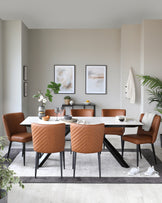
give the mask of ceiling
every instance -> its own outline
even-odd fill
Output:
[[[74,29],[85,28],[118,28],[125,24],[140,24],[143,20],[148,19],[162,19],[162,0],[0,0],[0,18],[3,20],[22,20],[28,28],[66,28]]]

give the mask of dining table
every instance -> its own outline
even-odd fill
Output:
[[[51,118],[47,121],[45,121],[41,119],[37,116],[29,116],[25,118],[26,119],[19,124],[22,125],[30,127],[32,123],[47,124],[54,124],[65,123],[66,127],[65,137],[70,131],[70,124],[72,123],[87,124],[92,125],[102,123],[104,123],[105,127],[120,127],[129,128],[141,126],[143,125],[142,122],[140,122],[135,119],[131,118],[127,118],[123,121],[118,121],[120,120],[116,117],[71,117],[73,118],[69,120],[65,120],[64,117],[59,117],[59,119],[56,117],[49,117]],[[118,151],[113,145],[108,138],[104,136],[104,140],[103,141],[104,145],[109,151],[117,161],[122,167],[129,168],[129,166],[122,156]],[[47,154],[39,163],[39,167],[41,167],[48,158],[50,155],[51,154]]]

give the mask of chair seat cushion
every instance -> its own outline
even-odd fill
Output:
[[[21,133],[13,134],[11,137],[11,141],[21,142],[25,143],[26,142],[32,141],[32,134],[27,132],[23,132]]]
[[[125,135],[121,138],[125,141],[126,141],[136,144],[141,144],[152,143],[152,136],[147,135],[143,135],[142,133],[142,135],[134,134],[128,134],[130,135]]]

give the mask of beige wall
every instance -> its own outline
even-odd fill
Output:
[[[137,75],[140,74],[140,69],[141,43],[141,25],[123,25],[121,31],[121,76],[120,74],[121,80],[121,107],[126,109],[127,111],[127,116],[129,117],[133,116],[138,119],[139,117],[141,105],[141,88],[139,80],[137,79]],[[127,98],[125,96],[125,86],[128,78],[129,70],[131,67],[133,71],[134,81],[135,79],[136,99],[135,104],[131,104]]]
[[[144,75],[149,75],[157,77],[162,80],[162,20],[145,20],[142,25],[143,27],[143,39],[144,39],[142,43],[143,43],[143,67],[142,67]],[[146,91],[146,88],[144,88],[143,93],[143,97],[142,102],[143,110],[144,112],[149,111],[153,111],[156,103],[148,104],[148,98],[149,96]]]
[[[21,83],[22,75],[21,77],[22,72],[21,63],[21,21],[3,21],[2,32],[3,30],[3,86],[5,89],[3,92],[3,113],[17,112],[22,111],[22,98],[21,89],[22,91]]]
[[[3,106],[2,107],[3,101],[3,85],[2,80],[3,78],[2,73],[3,75],[2,64],[2,21],[0,18],[0,137],[2,134],[2,120]]]
[[[27,27],[22,23],[21,28],[22,29],[21,32],[21,50],[22,48],[21,57],[22,57],[21,60],[22,60],[21,62],[22,74],[21,72],[22,76],[22,88],[21,92],[22,96],[22,110],[24,113],[26,117],[28,114],[28,97],[24,97],[24,87],[23,72],[23,66],[28,66],[28,42],[29,44],[28,36],[28,32],[29,32]]]
[[[37,108],[39,104],[36,99],[33,99],[32,96],[34,94],[40,89],[45,91],[46,87],[49,82],[54,80],[54,64],[76,64],[76,94],[70,95],[76,103],[83,102],[88,99],[93,102],[97,105],[97,115],[100,116],[102,108],[120,108],[120,62],[120,29],[104,29],[92,30],[88,29],[76,30],[56,30],[29,30],[29,63],[30,71],[29,76],[30,80],[29,101],[29,114],[36,115],[37,113]],[[107,95],[85,95],[85,64],[99,64],[107,65]],[[51,104],[47,104],[46,108],[53,108],[57,106],[61,106],[62,103],[64,103],[63,97],[66,95],[63,94],[54,95],[54,100]]]

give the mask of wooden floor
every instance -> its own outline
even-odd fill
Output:
[[[16,186],[13,187],[12,191],[9,192],[8,197],[8,203],[67,203],[162,203],[162,184],[44,184],[25,184],[25,189],[21,189],[20,187]],[[158,144],[155,149],[156,149],[156,153],[159,158],[162,159],[162,148]],[[112,140],[113,144],[118,148],[120,148],[120,136]],[[132,148],[136,146],[130,144],[126,144],[126,148]],[[150,146],[144,146],[147,148]]]

